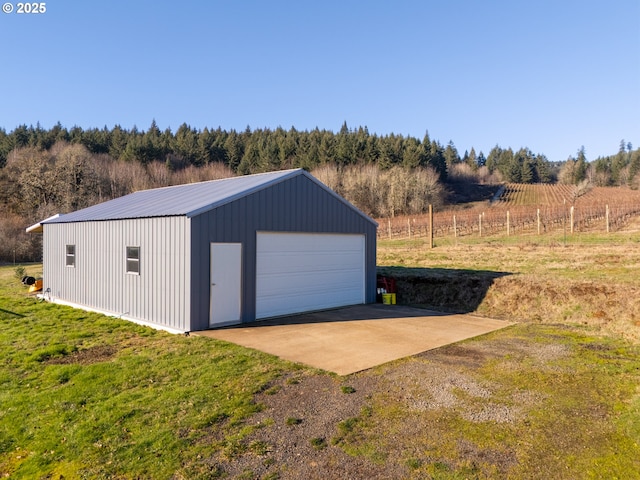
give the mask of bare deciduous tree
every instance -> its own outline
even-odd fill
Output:
[[[365,164],[339,168],[335,165],[325,165],[311,172],[314,176],[355,205],[364,212],[375,217],[392,216],[410,213],[422,213],[427,210],[429,204],[437,206],[442,204],[444,196],[444,190],[439,180],[439,176],[436,171],[429,167],[425,168],[419,167],[410,169],[399,166],[395,166],[384,170],[373,164]]]

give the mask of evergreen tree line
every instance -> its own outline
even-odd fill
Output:
[[[496,145],[490,152],[486,160],[485,164],[490,172],[499,172],[504,182],[515,183],[554,183],[556,180],[556,175],[548,159],[543,154],[535,154],[527,148],[522,148],[515,152],[510,148],[504,149]]]
[[[567,183],[577,184],[584,181],[596,186],[628,186],[636,189],[640,188],[640,149],[633,150],[632,144],[621,139],[618,153],[614,155],[596,158],[593,162],[587,162],[584,147],[579,150],[576,157],[569,157],[560,173],[567,173],[561,180]]]
[[[40,150],[49,150],[58,142],[83,145],[91,154],[105,154],[116,160],[124,162],[138,162],[145,165],[155,162],[163,162],[173,169],[180,169],[190,165],[199,167],[214,163],[226,164],[235,174],[246,174],[297,167],[309,170],[328,163],[340,166],[359,164],[375,164],[383,170],[395,166],[407,168],[429,167],[436,171],[442,181],[446,182],[455,165],[468,165],[473,172],[486,165],[490,174],[500,174],[505,181],[532,182],[546,182],[554,180],[548,160],[542,155],[535,155],[525,148],[515,153],[510,149],[504,150],[496,146],[487,157],[473,149],[461,156],[452,141],[444,146],[427,134],[421,139],[396,134],[382,135],[370,134],[365,126],[350,130],[345,122],[337,133],[326,130],[299,131],[294,128],[287,130],[281,128],[252,130],[248,127],[243,131],[212,129],[197,130],[186,124],[181,125],[175,133],[168,129],[161,131],[154,121],[145,132],[134,127],[128,131],[117,125],[111,129],[85,129],[76,126],[69,130],[58,124],[51,129],[22,125],[10,132],[0,129],[0,168],[4,167],[11,151],[20,148],[30,147]]]
[[[406,168],[429,167],[437,172],[441,181],[482,179],[520,183],[551,183],[558,181],[577,184],[587,179],[598,185],[633,185],[638,173],[638,151],[632,151],[632,145],[622,140],[618,154],[587,162],[583,147],[575,156],[562,163],[551,163],[543,154],[535,154],[525,147],[516,151],[496,145],[487,156],[473,148],[460,155],[452,141],[444,146],[426,134],[421,140],[414,137],[392,134],[382,136],[369,133],[365,126],[352,130],[344,123],[338,133],[317,128],[311,131],[285,130],[281,128],[252,130],[248,127],[242,132],[205,128],[201,131],[182,123],[175,133],[168,129],[161,131],[154,120],[145,132],[135,127],[128,130],[117,125],[110,129],[83,129],[77,126],[68,130],[59,123],[50,129],[21,125],[8,133],[0,127],[0,169],[5,166],[10,152],[16,149],[30,147],[40,150],[49,150],[58,142],[83,145],[90,154],[105,155],[122,162],[136,162],[145,165],[155,162],[164,162],[170,169],[177,170],[190,166],[200,167],[218,162],[229,167],[234,174],[246,174],[297,167],[309,170],[328,163],[340,166],[364,164],[376,164],[382,170],[397,166]]]
[[[133,127],[130,131],[120,127],[84,130],[78,127],[68,130],[59,124],[48,130],[37,127],[21,125],[9,133],[0,129],[0,167],[4,166],[11,151],[17,148],[32,147],[42,150],[48,150],[57,142],[83,145],[91,154],[106,154],[118,161],[136,161],[146,165],[155,161],[166,162],[173,168],[182,168],[189,165],[202,166],[216,162],[226,164],[235,174],[247,174],[289,168],[301,167],[310,170],[322,164],[333,163],[340,165],[363,163],[375,163],[384,169],[398,164],[405,167],[432,166],[444,180],[446,176],[445,149],[438,143],[429,139],[427,134],[422,142],[414,138],[391,134],[387,136],[372,135],[363,127],[352,131],[344,124],[339,133],[317,129],[301,132],[294,129],[247,129],[243,132],[207,129],[198,130],[185,124],[181,125],[175,133],[168,129],[161,131],[154,121],[146,132]]]

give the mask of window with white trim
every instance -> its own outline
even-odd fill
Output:
[[[75,249],[75,245],[66,245],[65,252],[65,266],[70,267],[75,267],[76,255]]]
[[[126,246],[126,272],[133,274],[140,274],[140,247],[136,246]]]

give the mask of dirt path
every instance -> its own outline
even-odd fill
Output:
[[[343,378],[304,369],[284,376],[255,397],[265,408],[247,424],[257,429],[242,441],[242,447],[231,445],[218,457],[207,460],[209,467],[232,478],[289,479],[380,479],[433,478],[439,472],[459,473],[465,478],[504,478],[510,475],[533,475],[539,478],[563,478],[564,459],[577,455],[577,449],[592,448],[582,444],[587,431],[596,450],[609,433],[611,413],[598,396],[592,398],[591,391],[608,378],[609,372],[600,379],[584,358],[613,358],[615,348],[596,342],[574,347],[574,331],[563,326],[520,325],[479,338],[433,350]],[[586,365],[584,376],[571,365]],[[544,437],[549,451],[538,447]]]

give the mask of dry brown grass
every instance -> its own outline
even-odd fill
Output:
[[[497,279],[493,286],[488,290],[484,300],[478,308],[478,313],[492,317],[509,318],[518,321],[525,321],[545,323],[565,323],[582,324],[606,334],[612,334],[640,343],[640,287],[624,284],[612,285],[596,281],[572,281],[544,278],[534,275],[515,275]]]
[[[405,242],[379,242],[378,258],[381,273],[398,278],[398,299],[406,303],[417,303],[444,310],[473,311],[482,315],[524,322],[565,323],[583,325],[606,334],[621,336],[640,344],[640,236],[636,224],[631,224],[625,231],[610,235],[572,237],[566,245],[557,241],[545,239],[542,243],[533,243],[531,238],[520,243],[507,243],[506,239],[494,239],[489,243],[470,243],[435,247],[431,251],[423,241]]]

